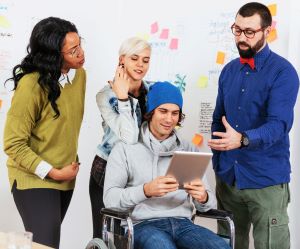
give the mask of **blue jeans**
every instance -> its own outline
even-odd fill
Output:
[[[191,220],[184,218],[161,218],[163,219],[147,220],[142,222],[134,226],[134,249],[174,249],[178,248],[187,249],[230,249],[229,245],[220,237],[211,231],[203,227],[193,224]]]

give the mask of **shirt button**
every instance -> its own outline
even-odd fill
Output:
[[[238,110],[241,110],[241,107],[239,105]]]
[[[273,218],[271,221],[272,224],[275,225],[277,224],[277,219]]]
[[[250,74],[248,73],[250,72],[246,72],[246,75]]]
[[[238,162],[239,161],[235,160],[235,164],[238,164]]]
[[[244,92],[246,90],[243,89],[240,91]]]
[[[236,128],[240,126],[239,125],[235,125]]]

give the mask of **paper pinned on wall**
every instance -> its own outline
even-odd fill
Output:
[[[206,88],[208,84],[208,77],[206,76],[200,76],[197,82],[197,86],[200,88]]]
[[[159,38],[162,39],[168,39],[169,35],[169,29],[162,29],[162,31]]]
[[[6,17],[5,16],[1,16],[0,14],[0,27],[5,28],[9,28],[10,27],[10,23]]]
[[[193,138],[192,141],[193,144],[197,146],[200,146],[203,142],[203,136],[200,134],[198,134],[196,133]]]
[[[267,38],[267,40],[269,43],[272,42],[277,39],[277,30],[276,29],[272,29],[269,34]]]
[[[272,5],[268,5],[268,7],[270,11],[272,16],[276,16],[277,12],[277,4],[270,4]]]
[[[159,28],[158,27],[158,23],[156,22],[152,24],[151,25],[151,32],[150,33],[152,34],[157,33]]]
[[[150,35],[149,34],[141,33],[137,33],[137,37],[139,37],[147,41],[150,39]]]
[[[2,100],[1,98],[0,100],[0,109],[1,111],[3,101]]]
[[[219,64],[223,65],[225,60],[225,53],[220,51],[218,51],[217,56],[216,63]]]
[[[271,29],[275,29],[276,27],[277,22],[276,21],[272,21]]]
[[[170,43],[169,48],[172,50],[177,50],[178,48],[178,39],[176,38],[172,38]]]

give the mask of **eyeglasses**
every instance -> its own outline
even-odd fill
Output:
[[[256,30],[248,29],[249,28],[242,30],[244,29],[241,29],[233,24],[231,27],[231,28],[233,35],[237,36],[241,36],[241,35],[243,32],[245,36],[250,39],[254,38],[254,37],[256,33],[264,30],[266,28],[264,27]]]
[[[64,51],[60,52],[68,55],[72,57],[73,58],[79,56],[79,54],[83,51],[82,44],[83,40],[80,36],[80,41],[79,45],[78,45],[70,50],[71,51],[62,52]]]

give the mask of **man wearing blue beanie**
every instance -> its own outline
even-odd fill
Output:
[[[196,147],[181,138],[175,130],[175,126],[179,125],[183,117],[182,111],[183,101],[181,93],[175,86],[168,82],[158,82],[150,87],[147,97],[147,108],[146,121],[142,124],[138,143],[131,145],[120,142],[115,145],[108,159],[104,187],[104,203],[106,208],[116,208],[124,210],[130,210],[134,226],[134,248],[155,249],[195,248],[216,249],[230,249],[224,240],[208,229],[194,224],[191,220],[194,208],[200,211],[206,211],[216,207],[216,199],[204,176],[202,180],[198,179],[184,185],[184,190],[178,188],[179,184],[174,177],[166,176],[167,169],[174,151],[197,151]]]
[[[147,110],[148,114],[150,112],[160,105],[166,103],[172,103],[178,105],[181,111],[183,103],[183,101],[182,96],[179,89],[170,83],[166,81],[164,82],[157,82],[150,87],[147,96]]]

